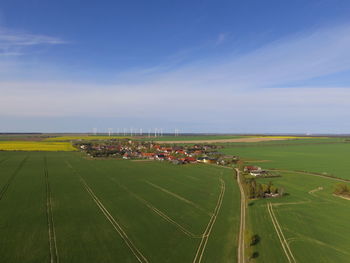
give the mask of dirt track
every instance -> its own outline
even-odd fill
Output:
[[[334,194],[332,195],[346,200],[350,200],[350,197],[343,196],[341,195]]]
[[[284,252],[288,260],[288,262],[292,263],[296,263],[295,257],[294,256],[285,237],[281,227],[276,217],[271,203],[268,203],[267,205],[267,209],[274,227],[278,236],[280,242]]]
[[[235,167],[237,179],[237,182],[239,186],[241,197],[241,201],[240,228],[239,234],[238,249],[238,263],[243,263],[247,262],[245,260],[244,238],[245,230],[245,220],[246,204],[245,195],[243,187],[241,181],[240,175],[240,171],[236,168]]]
[[[203,236],[196,253],[193,263],[200,263],[202,260],[210,234],[215,223],[217,217],[220,210],[225,192],[225,183],[220,177],[221,187],[221,191],[218,200],[217,204],[214,210],[213,215],[210,220],[203,234]]]
[[[55,230],[53,213],[52,204],[52,199],[50,185],[48,176],[47,161],[45,156],[44,161],[44,173],[46,189],[46,209],[48,228],[49,247],[50,257],[50,263],[59,263],[59,256],[57,247],[56,234]]]
[[[172,144],[179,143],[183,144],[188,143],[218,143],[237,142],[242,142],[240,143],[248,142],[252,142],[252,143],[256,142],[275,141],[288,140],[290,139],[282,138],[278,138],[260,137],[255,137],[251,138],[241,138],[231,139],[227,139],[199,140],[195,140],[171,141],[155,141],[156,143],[165,144]]]

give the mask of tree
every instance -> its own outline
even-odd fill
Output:
[[[265,195],[265,193],[269,193],[269,186],[265,184],[260,185],[262,186],[262,191]]]
[[[284,194],[284,189],[285,188],[282,187],[278,188],[278,192],[279,196],[283,196]]]
[[[349,186],[344,183],[340,183],[336,185],[334,192],[334,194],[343,195],[349,195],[350,197],[350,190]]]
[[[261,184],[258,184],[257,188],[257,192],[256,197],[263,198],[264,197],[264,193],[263,188]]]
[[[251,236],[250,241],[250,246],[253,246],[259,243],[260,239],[259,235],[255,234]]]
[[[270,193],[275,194],[278,192],[278,188],[272,185],[271,185],[270,189]]]

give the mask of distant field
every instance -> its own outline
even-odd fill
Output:
[[[156,142],[163,143],[219,143],[255,143],[259,142],[280,141],[295,140],[304,139],[309,137],[282,136],[232,136],[210,135],[208,136],[186,136],[170,137],[166,136],[158,138],[153,138]]]
[[[135,162],[119,160],[88,160],[81,153],[19,152],[0,152],[0,247],[1,261],[6,263],[39,262],[64,262],[138,262],[137,257],[141,258],[141,262],[199,262],[201,256],[201,262],[234,262],[236,258],[238,225],[239,221],[239,194],[232,170],[213,166],[199,165],[177,166],[160,162]]]
[[[273,225],[271,217],[268,211],[267,204],[271,202],[274,213],[291,251],[291,262],[349,262],[350,252],[350,230],[349,226],[350,210],[350,201],[339,198],[332,195],[335,186],[338,182],[328,179],[307,175],[291,173],[283,173],[281,178],[267,179],[259,179],[266,182],[271,181],[276,185],[285,188],[288,195],[282,198],[251,201],[251,205],[248,206],[249,216],[249,223],[254,233],[260,236],[260,241],[253,249],[260,254],[254,262],[289,262],[281,244],[279,238]],[[292,255],[296,259],[293,261]]]
[[[0,151],[73,151],[77,150],[69,143],[63,142],[55,142],[33,141],[0,141]]]
[[[193,135],[191,136],[181,135],[179,136],[169,136],[157,137],[153,137],[151,136],[150,138],[146,137],[143,138],[143,140],[166,141],[185,141],[204,140],[208,140],[227,139],[232,139],[243,138],[244,136],[224,135]]]
[[[295,138],[291,138],[283,140],[274,140],[255,142],[239,142],[223,143],[222,146],[223,144],[226,148],[245,147],[253,147],[257,146],[261,147],[268,146],[282,146],[295,145],[316,144],[325,144],[342,143],[344,142],[346,138],[334,137],[297,137]]]
[[[338,140],[337,143],[328,143],[331,141],[326,141],[327,143],[319,143],[292,144],[277,145],[269,144],[249,147],[243,146],[228,146],[228,148],[221,149],[222,152],[229,154],[241,156],[245,160],[252,164],[256,163],[264,168],[275,168],[291,170],[303,170],[313,172],[323,173],[343,178],[350,179],[350,162],[348,161],[350,154],[350,143],[343,143]]]
[[[125,139],[129,137],[119,136],[60,136],[58,137],[53,137],[45,139],[44,141],[58,141],[56,142],[64,141],[83,140],[101,140],[120,139]]]

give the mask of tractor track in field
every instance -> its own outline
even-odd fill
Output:
[[[235,171],[236,170],[237,181],[240,191],[241,197],[240,212],[240,228],[239,232],[238,249],[238,254],[237,252],[238,259],[238,263],[245,263],[245,242],[244,238],[245,232],[245,224],[246,218],[245,220],[246,212],[246,199],[240,176],[240,172],[236,167]]]
[[[23,167],[29,157],[30,156],[26,156],[20,163],[16,169],[12,174],[10,177],[1,189],[0,192],[0,200],[2,200],[2,199],[6,193],[9,187],[17,175]]]
[[[279,239],[280,243],[285,254],[288,260],[288,262],[292,263],[296,263],[298,261],[296,261],[294,256],[284,235],[281,227],[274,213],[273,208],[271,203],[269,202],[267,205],[267,209],[274,227]]]
[[[146,206],[155,213],[161,217],[169,223],[174,225],[176,227],[182,232],[188,236],[192,238],[203,238],[203,235],[197,235],[188,230],[180,224],[176,222],[176,221],[172,219],[164,213],[158,209],[149,202],[144,199],[135,193],[131,191],[125,186],[116,181],[111,178],[109,178],[113,181],[120,187],[130,194],[136,199]]]
[[[9,159],[11,157],[7,157],[0,160],[0,165],[1,165]]]
[[[113,227],[129,248],[138,261],[142,263],[146,263],[150,262],[147,259],[134,244],[130,238],[128,236],[123,229],[115,219],[105,207],[89,186],[82,176],[80,176],[77,172],[71,165],[69,162],[66,162],[67,166],[71,168],[78,177],[83,187],[88,193],[101,211],[109,222],[110,222]]]
[[[90,195],[100,209],[108,220],[124,241],[130,249],[139,262],[148,262],[144,255],[140,252],[127,235],[122,228],[114,218],[104,206],[86,182],[81,176],[80,179],[83,185],[86,190]]]
[[[210,234],[215,223],[216,219],[221,207],[225,191],[225,183],[220,177],[221,189],[220,194],[213,214],[203,234],[203,236],[199,245],[197,249],[196,254],[193,260],[193,263],[200,263],[202,260]]]
[[[179,200],[184,202],[188,204],[201,211],[209,216],[212,216],[212,213],[208,214],[208,211],[207,211],[195,203],[181,196],[166,189],[153,183],[146,180],[145,181],[146,183],[155,188],[165,193],[178,199]]]
[[[44,159],[44,172],[46,191],[46,211],[48,227],[49,248],[50,254],[50,263],[59,263],[59,255],[57,247],[56,235],[55,228],[53,213],[52,206],[52,195],[48,176],[49,176],[47,165],[47,160],[45,156]]]
[[[195,234],[190,231],[183,226],[182,225],[171,218],[163,212],[155,207],[153,204],[144,199],[140,196],[133,192],[127,187],[119,182],[113,178],[109,176],[107,176],[108,179],[112,181],[125,191],[127,192],[144,205],[159,216],[161,217],[169,223],[174,225],[177,228],[183,233],[188,236],[192,238],[201,238],[204,236],[200,234]]]

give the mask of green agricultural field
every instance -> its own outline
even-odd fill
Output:
[[[151,133],[151,135],[149,138],[147,137],[141,139],[146,141],[150,140],[161,141],[184,141],[203,140],[209,140],[228,139],[236,139],[240,138],[249,137],[250,136],[244,136],[224,135],[187,135],[173,136],[153,137]]]
[[[234,262],[237,256],[237,234],[239,226],[239,192],[232,170],[213,166],[199,165],[176,166],[163,162],[143,162],[119,160],[91,160],[76,152],[0,152],[0,253],[2,262],[10,263],[21,262],[184,262]]]
[[[222,151],[227,154],[238,155],[248,164],[254,164],[266,168],[276,168],[282,170],[289,170],[289,172],[279,172],[283,177],[260,179],[256,180],[266,183],[272,181],[275,186],[284,188],[287,194],[282,198],[258,200],[250,200],[248,207],[248,218],[247,223],[250,234],[256,234],[261,238],[257,245],[250,247],[249,253],[257,252],[257,257],[251,262],[306,262],[348,262],[350,255],[350,229],[348,225],[350,218],[350,201],[332,195],[335,185],[340,182],[333,178],[327,178],[300,172],[292,172],[304,170],[310,172],[350,179],[348,157],[350,153],[350,144],[346,142],[344,138],[315,138],[313,139],[294,140],[281,142],[266,142],[253,145],[242,145],[226,144]]]
[[[44,141],[53,142],[64,142],[68,141],[85,140],[102,140],[121,139],[126,139],[130,137],[120,136],[107,136],[93,135],[87,136],[87,135],[85,136],[62,136],[52,137],[44,139]]]
[[[346,139],[347,138],[335,137],[287,137],[279,136],[281,137],[266,136],[266,138],[281,138],[281,139],[285,138],[285,140],[276,140],[257,142],[239,142],[223,143],[221,144],[227,147],[227,148],[246,147],[253,147],[276,146],[287,146],[291,145],[320,144],[326,144],[343,143]]]
[[[344,142],[344,139],[336,139],[335,143],[328,142],[326,143],[321,143],[318,138],[316,144],[309,143],[301,144],[294,142],[294,143],[280,145],[266,144],[258,146],[253,146],[249,147],[245,146],[236,147],[230,146],[220,150],[224,153],[241,156],[248,164],[256,164],[265,168],[275,168],[291,170],[303,170],[311,172],[323,173],[343,178],[350,179],[350,163],[348,159],[350,155],[350,143]]]
[[[258,252],[258,257],[253,261],[258,262],[307,262],[349,262],[350,254],[350,230],[349,226],[350,214],[350,201],[339,198],[332,195],[336,181],[331,179],[304,174],[288,173],[283,173],[281,178],[267,179],[258,179],[266,182],[271,181],[277,186],[285,188],[288,195],[282,198],[259,200],[250,201],[250,205],[248,205],[249,221],[252,233],[260,235],[260,241],[257,245],[253,247],[253,251]],[[271,203],[272,209],[276,219],[285,239],[284,246],[290,258],[289,261],[284,250],[273,223],[268,207],[268,203]]]

